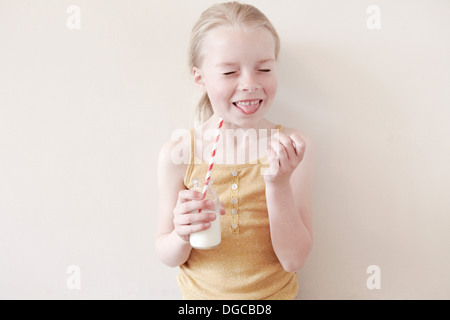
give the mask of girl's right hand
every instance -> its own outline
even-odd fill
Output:
[[[184,241],[189,242],[190,238],[190,234],[200,231],[208,229],[212,223],[209,222],[216,220],[216,214],[212,213],[204,213],[203,210],[212,209],[214,208],[214,203],[210,200],[201,200],[204,195],[200,192],[192,190],[181,190],[178,195],[178,199],[177,204],[173,211],[174,216],[173,221],[175,227],[175,231]],[[221,215],[225,214],[225,208],[221,202]],[[197,213],[199,209],[203,209],[201,213]]]

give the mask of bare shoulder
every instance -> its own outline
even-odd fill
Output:
[[[190,134],[188,130],[180,130],[173,134],[170,140],[163,145],[159,153],[158,160],[158,180],[167,179],[181,181],[183,180],[186,169],[189,162],[190,152]]]
[[[186,189],[184,185],[184,178],[190,153],[189,131],[185,130],[178,130],[172,134],[170,140],[164,144],[160,150],[158,157],[157,179],[158,187],[158,213],[157,236],[169,234],[174,229],[173,220],[173,211],[177,203],[180,190]]]

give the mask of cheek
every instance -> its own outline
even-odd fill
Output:
[[[210,82],[208,86],[207,87],[207,91],[211,101],[219,103],[224,101],[224,99],[228,101],[233,93],[233,89],[232,85],[230,85],[229,81],[213,81],[215,82]]]
[[[230,97],[227,93],[227,91],[223,89],[223,86],[210,86],[207,90],[208,95],[214,110],[216,111],[225,107],[226,107],[227,104]]]
[[[270,78],[272,79],[268,79],[266,84],[265,87],[266,94],[271,98],[273,99],[276,94],[278,87],[278,83],[277,78]]]

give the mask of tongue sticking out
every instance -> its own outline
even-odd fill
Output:
[[[256,103],[234,103],[235,106],[241,111],[245,114],[252,114],[256,112],[259,108],[261,104],[261,101],[260,101]]]

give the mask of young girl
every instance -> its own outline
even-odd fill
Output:
[[[297,294],[297,276],[295,272],[303,266],[312,247],[311,195],[312,157],[309,139],[301,132],[272,123],[263,116],[271,108],[277,89],[277,60],[280,46],[278,35],[267,17],[253,6],[233,2],[215,5],[204,12],[193,29],[190,48],[190,60],[194,81],[204,93],[197,113],[203,122],[179,141],[170,141],[161,150],[158,163],[159,217],[156,241],[156,253],[164,263],[172,267],[179,266],[178,282],[184,299],[294,299]],[[214,139],[205,136],[207,131],[215,131],[220,118],[224,118],[222,133],[239,130],[250,136],[254,132],[277,132],[271,137],[257,136],[258,147],[267,142],[267,153],[256,159],[247,142],[235,143],[236,139],[224,139],[223,146],[218,148],[212,173],[213,185],[222,203],[221,214],[222,243],[217,247],[209,250],[192,249],[189,241],[190,234],[210,228],[210,222],[218,218],[213,214],[197,211],[211,208],[212,204],[202,198],[202,193],[193,190],[193,179],[204,179]],[[180,149],[180,143],[190,151],[189,162],[180,164],[171,158],[175,151]],[[245,161],[237,164],[234,157],[226,157],[231,151],[233,155],[245,155]]]

